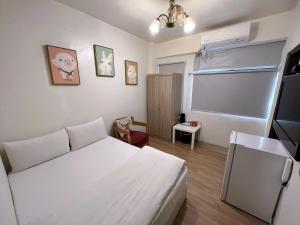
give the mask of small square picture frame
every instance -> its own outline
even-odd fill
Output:
[[[134,61],[126,60],[125,61],[125,84],[128,85],[138,85],[138,63]]]

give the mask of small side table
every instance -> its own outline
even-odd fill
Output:
[[[176,130],[181,131],[187,132],[192,134],[191,147],[191,149],[194,149],[195,138],[195,134],[199,131],[200,131],[201,127],[201,122],[198,122],[198,126],[195,127],[181,124],[177,124],[173,126],[173,130],[172,141],[173,145],[175,142],[175,136]]]

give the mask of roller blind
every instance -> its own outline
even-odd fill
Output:
[[[195,62],[193,83],[192,106],[192,110],[197,110],[254,117],[265,118],[268,116],[269,103],[272,96],[277,75],[277,69],[280,62],[285,41],[279,41],[275,42],[238,47],[227,49],[217,50],[204,54],[200,51],[195,58]]]

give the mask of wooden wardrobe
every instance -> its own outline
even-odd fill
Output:
[[[173,73],[175,74],[149,74],[147,77],[147,115],[148,131],[150,135],[159,137],[167,139],[171,139],[172,131],[172,126],[177,123],[178,117],[181,111],[181,97],[182,75]]]

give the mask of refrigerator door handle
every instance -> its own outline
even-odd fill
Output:
[[[282,184],[285,185],[287,184],[290,178],[292,170],[293,164],[293,160],[291,158],[287,158],[285,162],[284,168],[283,171],[281,181],[282,179]]]

